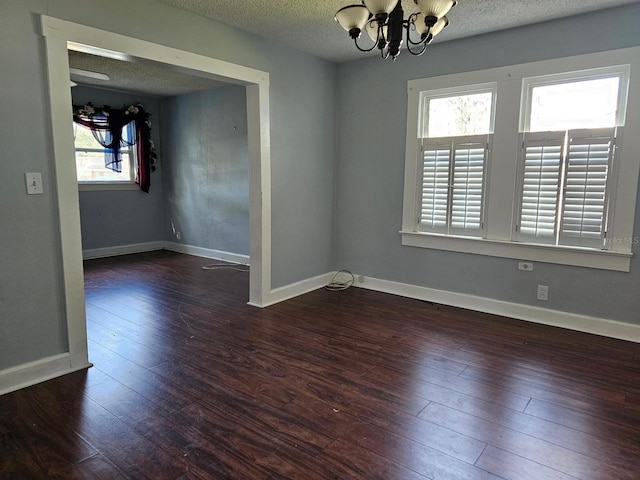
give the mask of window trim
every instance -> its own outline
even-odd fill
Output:
[[[407,119],[403,207],[401,237],[403,245],[457,252],[621,271],[629,271],[632,257],[632,246],[639,243],[633,232],[640,168],[640,158],[632,153],[640,150],[640,135],[626,135],[620,156],[616,182],[616,198],[612,198],[612,207],[610,214],[613,219],[613,226],[608,235],[611,241],[611,250],[599,250],[577,247],[539,245],[512,241],[516,183],[516,171],[522,83],[523,78],[600,68],[608,68],[612,65],[629,65],[630,77],[640,80],[640,46],[622,49],[469,72],[412,80],[407,83]],[[420,91],[487,83],[496,81],[498,88],[492,155],[492,163],[489,167],[487,180],[489,188],[486,194],[486,238],[460,237],[420,232],[416,230],[416,204],[418,165],[416,154],[418,140],[418,96]],[[640,82],[630,82],[625,125],[627,130],[640,132]]]
[[[140,189],[139,185],[133,182],[129,183],[121,182],[117,183],[109,182],[98,183],[78,182],[78,191],[124,191],[133,190],[139,191]]]
[[[613,250],[599,250],[561,245],[533,244],[505,240],[487,239],[428,233],[403,230],[399,232],[404,246],[434,249],[452,252],[472,254],[509,259],[533,261],[624,272],[629,272],[633,253]]]

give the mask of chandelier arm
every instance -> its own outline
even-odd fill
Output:
[[[382,39],[383,45],[388,45],[389,41],[389,32],[388,21],[384,23],[386,24],[378,24],[378,32],[377,36],[378,40],[378,44]],[[384,29],[385,25],[387,28],[387,37],[385,37]]]
[[[407,42],[407,52],[418,57],[424,53],[427,49],[428,42],[424,42],[421,49],[416,51],[411,50],[411,44],[410,46]]]
[[[375,48],[376,48],[378,44],[376,42],[371,48],[367,49],[364,49],[359,46],[357,40],[357,38],[354,38],[354,43],[358,50],[362,52],[370,52]]]
[[[431,28],[429,25],[425,34],[419,41],[415,42],[411,39],[410,32],[412,25],[415,30],[415,25],[408,20],[405,23],[406,34],[407,44],[407,48],[408,50],[410,45],[418,46],[416,45],[425,45],[429,43],[429,39],[431,36]]]

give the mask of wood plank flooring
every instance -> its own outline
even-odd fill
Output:
[[[352,288],[341,292],[317,291],[262,310],[248,306],[248,273],[230,269],[202,270],[208,260],[165,251],[85,262],[85,277],[90,357],[94,367],[0,397],[0,479],[220,479],[543,480],[552,479],[615,480],[640,479],[640,345]]]

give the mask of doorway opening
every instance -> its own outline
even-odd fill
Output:
[[[270,146],[269,75],[265,72],[145,41],[49,17],[41,16],[41,23],[46,46],[53,150],[60,231],[60,245],[69,350],[69,371],[89,365],[88,360],[79,200],[75,165],[68,160],[74,157],[73,135],[71,122],[72,104],[69,82],[68,48],[79,45],[94,49],[102,55],[113,58],[132,58],[139,62],[157,62],[180,72],[244,86],[246,90],[248,151],[249,163],[249,224],[251,269],[249,284],[249,304],[260,307],[268,304],[271,293],[271,259]]]

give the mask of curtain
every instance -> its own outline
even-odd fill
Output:
[[[138,161],[135,181],[144,192],[148,192],[150,187],[150,173],[156,170],[154,164],[157,158],[153,143],[150,137],[150,131],[151,123],[149,119],[150,115],[140,104],[128,106],[121,109],[113,109],[106,105],[100,109],[96,109],[91,102],[83,106],[74,106],[73,121],[90,129],[98,143],[108,150],[105,156],[105,167],[120,173],[122,161],[120,151],[121,147],[135,145]],[[134,134],[130,141],[123,137],[123,128],[132,123],[134,127]]]

